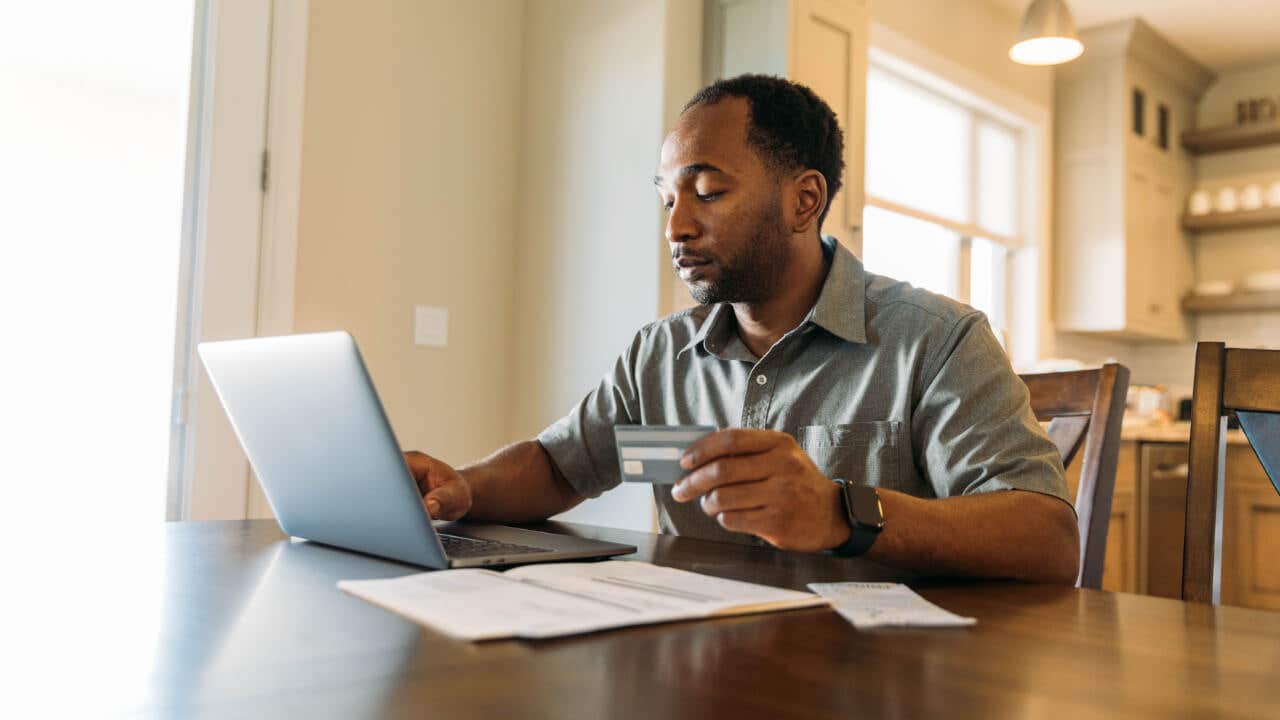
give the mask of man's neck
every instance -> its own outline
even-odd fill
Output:
[[[784,275],[781,279],[774,295],[763,302],[755,304],[733,304],[739,337],[756,357],[762,357],[783,335],[798,326],[816,302],[828,271],[828,265],[819,240],[799,240]]]

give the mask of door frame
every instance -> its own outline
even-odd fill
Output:
[[[299,223],[302,139],[304,121],[309,7],[309,0],[272,0],[271,40],[266,128],[267,171],[262,212],[257,336],[289,335],[294,329],[295,284]],[[245,476],[246,518],[274,517],[259,483],[251,471]]]
[[[273,0],[270,4],[196,0],[189,124],[171,424],[170,463],[166,520],[238,519],[269,512],[238,441],[202,369],[195,349],[199,342],[286,333],[292,331],[308,0]]]

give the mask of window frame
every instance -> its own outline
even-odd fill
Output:
[[[1039,217],[1045,204],[1051,167],[1047,165],[1044,146],[1052,130],[1047,110],[1032,105],[985,80],[980,80],[874,22],[868,57],[868,71],[881,72],[894,79],[959,107],[969,115],[970,181],[968,191],[969,222],[959,222],[866,192],[866,205],[940,226],[957,234],[959,241],[956,272],[957,301],[971,302],[973,242],[978,237],[1005,248],[1002,290],[1002,315],[992,325],[1016,364],[1028,364],[1040,356],[1052,331],[1048,316],[1047,220]],[[979,132],[987,124],[1012,134],[1014,141],[1014,234],[996,232],[978,225],[981,196],[978,155]]]

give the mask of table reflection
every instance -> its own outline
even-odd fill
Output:
[[[336,579],[390,577],[418,570],[302,541],[278,540],[263,547],[250,549],[228,567],[172,567],[165,588],[165,616],[148,696],[137,710],[189,717],[246,713],[253,714],[257,697],[296,694],[299,704],[312,706],[320,702],[337,716],[355,717],[375,712],[416,653],[420,633],[414,625],[335,590]]]

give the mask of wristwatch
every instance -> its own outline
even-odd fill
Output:
[[[884,517],[878,494],[874,487],[851,482],[841,479],[836,479],[843,509],[851,530],[849,538],[841,545],[831,549],[831,553],[839,557],[854,557],[862,555],[871,548],[884,526]]]

